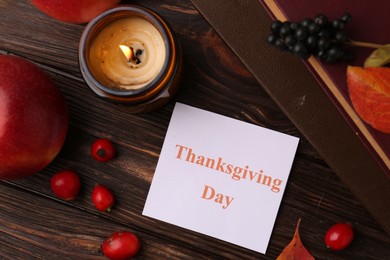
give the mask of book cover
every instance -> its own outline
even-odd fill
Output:
[[[282,53],[266,42],[266,38],[269,33],[272,19],[266,8],[257,0],[233,0],[229,1],[219,0],[210,1],[198,0],[192,0],[195,6],[248,69],[277,104],[320,154],[339,177],[362,203],[389,235],[390,233],[390,200],[390,182],[382,167],[374,157],[353,129],[340,110],[329,97],[329,95],[300,59],[288,53]],[[364,37],[358,40],[364,41]]]
[[[352,17],[352,21],[346,25],[343,30],[348,36],[353,41],[382,45],[390,43],[390,34],[383,31],[386,26],[386,18],[390,9],[390,1],[379,1],[361,0],[358,5],[355,1],[321,0],[317,1],[303,0],[286,1],[271,0],[259,0],[268,11],[273,18],[284,21],[286,20],[299,22],[306,18],[313,18],[319,14],[325,14],[329,20],[340,19],[344,13],[348,12]],[[348,49],[354,54],[355,58],[352,62],[328,63],[322,61],[316,57],[312,57],[304,62],[316,78],[340,112],[350,124],[352,129],[357,135],[366,147],[372,154],[384,171],[388,178],[390,178],[390,135],[377,130],[373,128],[362,120],[355,110],[351,102],[347,84],[346,71],[348,65],[362,67],[366,58],[369,56],[374,49],[365,47],[352,46]]]

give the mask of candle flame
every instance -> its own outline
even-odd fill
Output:
[[[126,59],[126,61],[129,61],[134,60],[135,56],[133,51],[132,48],[129,47],[125,45],[119,45],[119,47],[124,55]]]

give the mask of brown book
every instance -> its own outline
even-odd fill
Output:
[[[237,0],[215,0],[211,1],[199,0],[191,0],[194,4],[217,32],[232,49],[254,76],[290,119],[305,136],[339,177],[365,206],[386,232],[390,234],[390,181],[388,177],[389,165],[387,165],[389,144],[386,136],[381,134],[362,123],[372,138],[368,138],[344,110],[344,104],[340,104],[335,95],[313,65],[309,62],[305,62],[286,52],[281,52],[268,45],[265,39],[270,32],[270,26],[272,19],[276,15],[284,15],[285,19],[300,20],[305,17],[313,16],[320,12],[325,13],[331,18],[336,18],[342,15],[345,11],[349,11],[354,17],[348,32],[351,37],[359,35],[358,41],[375,41],[379,43],[389,42],[380,31],[385,26],[376,26],[378,38],[371,38],[370,27],[366,24],[367,20],[376,15],[382,20],[386,18],[389,8],[383,8],[377,3],[380,10],[376,13],[362,6],[371,6],[375,1],[363,1],[358,4],[352,1],[306,1],[302,0],[290,1],[279,1],[282,5],[277,4],[273,1]],[[320,64],[323,71],[331,80],[334,84],[333,88],[340,92],[340,97],[346,98],[346,104],[350,105],[347,95],[345,81],[345,64],[332,67]],[[362,57],[367,54],[370,50],[359,49],[355,64],[362,64]],[[347,2],[351,5],[355,4],[355,9],[362,8],[357,14],[347,8]],[[365,30],[365,34],[358,34],[357,27],[361,30]],[[275,4],[273,12],[267,2]],[[290,8],[288,12],[282,11],[278,14],[275,10],[282,10]],[[377,147],[373,147],[373,140],[377,143]],[[360,28],[360,23],[365,26]]]
[[[340,19],[346,11],[351,14],[353,22],[349,22],[343,30],[355,44],[368,45],[367,43],[375,43],[375,45],[382,45],[390,42],[390,34],[384,32],[384,18],[387,17],[390,7],[390,1],[383,1],[361,0],[358,5],[355,1],[324,0],[320,1],[297,0],[293,1],[267,0],[259,1],[269,12],[270,16],[275,19],[301,22],[306,17],[314,18],[317,14],[326,14],[329,20]],[[347,65],[356,66],[363,66],[365,60],[374,49],[372,48],[352,46],[347,50],[354,54],[355,58],[353,62],[332,64],[324,62],[316,58],[308,59],[305,63],[324,90],[361,140],[382,168],[386,175],[390,178],[390,135],[374,129],[363,121],[355,111],[350,99],[347,85],[346,74]]]

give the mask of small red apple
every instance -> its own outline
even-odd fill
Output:
[[[119,4],[120,0],[32,0],[32,2],[37,8],[51,17],[64,22],[81,24],[79,23],[86,23],[99,14],[118,4]]]
[[[34,64],[22,58],[8,55],[0,55],[0,179],[16,179],[28,176],[36,173],[44,168],[56,157],[63,145],[66,136],[68,125],[68,114],[65,101],[60,91],[54,84],[50,77],[42,70]]]

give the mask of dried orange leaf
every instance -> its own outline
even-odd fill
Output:
[[[277,258],[276,260],[313,260],[315,259],[303,245],[300,238],[299,231],[299,227],[301,219],[299,219],[297,224],[293,238],[289,244],[288,244]]]
[[[353,67],[349,66],[347,69],[347,83],[351,101],[356,112],[363,120],[374,128],[385,133],[390,133],[390,68],[380,67],[369,67],[365,68],[359,67]]]

